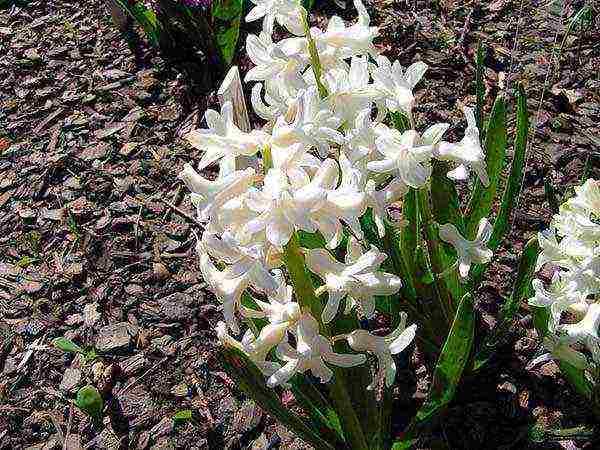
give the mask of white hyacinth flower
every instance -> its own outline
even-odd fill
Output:
[[[319,333],[317,321],[307,313],[299,321],[297,327],[297,344],[295,349],[286,342],[280,344],[277,348],[277,357],[284,362],[283,366],[268,378],[267,385],[273,387],[286,383],[297,373],[302,373],[309,371],[324,383],[331,381],[333,373],[326,363],[341,367],[351,367],[363,364],[367,358],[361,354],[340,354],[333,351],[330,341]]]
[[[384,159],[376,161],[372,161],[367,164],[367,168],[375,173],[392,174],[400,182],[410,187],[417,188],[424,186],[432,173],[430,162],[433,150],[432,145],[421,145],[419,136],[417,132],[413,130],[409,130],[402,133],[394,129],[387,129],[376,139],[377,150],[382,154]]]
[[[256,5],[250,11],[246,17],[246,21],[249,22],[263,18],[263,32],[272,35],[275,21],[294,34],[300,36],[304,34],[303,21],[302,17],[306,17],[306,11],[302,6],[300,0],[250,0]]]
[[[279,83],[285,85],[285,89],[289,92],[297,92],[302,89],[306,88],[306,84],[301,75],[301,73],[306,66],[307,61],[301,61],[299,58],[287,56],[284,52],[278,45],[273,43],[270,35],[263,32],[259,36],[253,35],[248,35],[246,43],[246,49],[249,57],[255,65],[255,66],[248,71],[245,77],[245,81],[263,81]]]
[[[557,327],[557,332],[565,334],[571,343],[578,343],[584,345],[590,352],[595,362],[600,363],[600,340],[599,336],[600,328],[600,304],[596,303],[590,305],[582,319],[579,322],[570,324],[562,324]]]
[[[253,168],[237,171],[221,176],[224,170],[221,170],[220,175],[216,180],[212,181],[203,177],[194,170],[191,165],[185,164],[183,169],[178,176],[186,185],[191,192],[191,200],[197,210],[198,221],[207,222],[215,212],[228,201],[244,193],[251,185],[255,178],[255,172]]]
[[[323,291],[328,293],[328,299],[322,313],[322,319],[325,324],[332,321],[338,311],[340,302],[346,295],[349,297],[346,312],[348,314],[350,308],[357,307],[361,316],[371,319],[375,312],[375,301],[374,296],[383,295],[392,295],[398,292],[401,286],[401,280],[395,275],[379,271],[379,266],[388,256],[373,247],[365,254],[352,236],[348,241],[348,251],[346,257],[346,263],[341,263],[334,259],[330,253],[323,249],[314,249],[306,250],[306,266],[324,281],[324,285],[317,289],[316,294],[320,295]]]
[[[200,268],[205,280],[218,299],[223,303],[224,317],[229,327],[235,332],[239,332],[236,314],[240,306],[242,294],[250,285],[260,290],[270,293],[274,292],[278,287],[277,281],[269,271],[268,263],[264,245],[260,243],[245,247],[241,245],[228,233],[223,233],[220,240],[217,236],[208,233],[204,233],[202,240],[197,246],[197,250],[200,256]],[[211,260],[210,255],[227,265],[224,270],[218,270]]]
[[[470,241],[461,236],[456,227],[451,223],[440,225],[439,230],[439,238],[448,243],[456,249],[458,255],[459,271],[461,278],[467,277],[472,263],[480,264],[484,264],[490,261],[494,253],[487,247],[487,243],[491,237],[492,227],[487,218],[482,218],[479,223],[478,230],[475,240]]]
[[[403,312],[400,324],[393,332],[386,336],[377,336],[365,330],[358,329],[344,336],[351,348],[358,352],[362,352],[366,351],[375,354],[378,360],[378,374],[373,382],[367,389],[373,389],[375,382],[379,379],[385,379],[385,384],[388,388],[392,386],[396,373],[396,366],[392,356],[401,352],[407,348],[415,338],[417,326],[416,323],[406,328],[406,314]]]
[[[287,244],[293,232],[298,229],[310,232],[316,231],[316,226],[310,217],[310,213],[319,209],[326,197],[326,191],[322,188],[323,178],[327,178],[332,168],[332,164],[324,164],[307,185],[299,188],[291,184],[288,175],[281,169],[273,168],[268,171],[264,181],[263,189],[249,192],[246,201],[247,206],[253,211],[257,213],[258,217],[245,224],[246,238],[250,239],[255,234],[264,231],[267,240],[274,246],[281,247]]]
[[[226,160],[225,164],[229,167],[234,167],[235,158],[239,156],[253,156],[264,146],[268,143],[270,138],[266,133],[257,130],[247,133],[240,130],[234,122],[232,102],[226,102],[222,107],[220,114],[213,110],[206,110],[205,118],[209,128],[191,131],[185,136],[189,143],[196,148],[205,151],[198,165],[198,170],[202,170],[222,158]]]
[[[467,127],[463,139],[458,143],[441,142],[437,150],[436,157],[441,160],[456,162],[458,166],[447,174],[449,178],[456,180],[464,180],[468,178],[470,168],[476,173],[481,182],[485,187],[489,186],[489,179],[486,170],[486,164],[484,152],[480,142],[479,133],[476,122],[473,109],[465,106],[463,109],[467,122]]]
[[[221,345],[233,347],[245,353],[249,358],[259,369],[267,377],[271,375],[281,368],[280,364],[266,360],[266,354],[262,352],[256,352],[248,351],[249,346],[254,342],[255,338],[251,331],[252,330],[247,330],[243,336],[241,342],[232,337],[228,332],[227,324],[221,321],[216,324],[215,330],[219,341]]]
[[[341,50],[340,57],[344,59],[358,55],[371,55],[375,56],[377,53],[372,42],[378,36],[378,27],[370,27],[370,18],[361,0],[354,0],[354,5],[358,13],[357,22],[349,27],[346,26],[341,18],[337,16],[333,16],[330,20],[326,31],[316,36],[315,39],[317,45],[328,46]]]
[[[396,112],[402,112],[410,118],[415,101],[413,93],[413,89],[423,76],[429,66],[422,62],[417,62],[408,67],[405,72],[399,61],[396,61],[392,64],[384,55],[379,55],[376,60],[377,65],[372,68],[371,73],[374,81],[373,90],[389,111]]]
[[[373,102],[373,98],[369,83],[369,79],[368,66],[366,57],[353,57],[349,69],[335,69],[328,71],[325,75],[325,82],[329,94],[327,99],[333,112],[339,117],[346,126],[354,124],[359,113],[366,109],[370,110]]]
[[[600,218],[600,181],[591,179],[589,179],[581,186],[576,187],[576,196],[568,202],[573,208],[584,211],[588,216],[593,215],[598,218]]]

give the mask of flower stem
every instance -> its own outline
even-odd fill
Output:
[[[308,13],[304,12],[302,15],[302,19],[308,45],[308,50],[310,58],[310,61],[315,78],[316,84],[320,97],[323,98],[327,97],[327,90],[323,84],[321,80],[322,74],[322,68],[314,39],[311,34],[310,27],[308,23]]]
[[[322,307],[320,301],[315,294],[314,286],[309,272],[306,266],[304,256],[300,250],[298,235],[294,232],[290,240],[284,247],[284,254],[283,259],[290,277],[298,303],[303,310],[308,310],[319,323],[321,333],[328,338],[331,334],[329,329],[321,320]],[[359,420],[347,390],[342,369],[333,367],[334,375],[330,387],[331,398],[339,415],[347,445],[352,449],[369,449]]]
[[[429,188],[426,186],[417,190],[419,209],[424,231],[431,268],[434,273],[434,283],[439,305],[446,319],[449,327],[453,319],[453,313],[452,299],[443,279],[438,275],[444,273],[444,267],[438,235],[431,210]]]

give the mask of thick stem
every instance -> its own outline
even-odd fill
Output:
[[[306,266],[304,257],[299,246],[299,241],[296,231],[284,248],[284,255],[283,259],[290,277],[298,303],[303,310],[310,311],[313,316],[319,323],[321,333],[327,337],[331,335],[330,330],[320,319],[322,310],[321,303],[315,294],[314,286],[309,272]],[[329,386],[332,400],[339,415],[347,445],[352,449],[369,449],[364,434],[348,393],[344,379],[342,369],[335,367],[333,380]]]
[[[439,305],[445,316],[449,327],[453,319],[454,313],[454,308],[452,302],[452,298],[444,282],[440,276],[444,271],[443,260],[438,235],[431,210],[429,188],[426,186],[419,189],[417,193],[418,197],[419,210],[423,224],[429,259],[432,271],[434,272],[434,287],[435,285]]]
[[[310,31],[310,27],[308,23],[308,15],[305,11],[302,16],[302,19],[308,45],[308,50],[310,58],[310,62],[315,78],[318,91],[321,98],[325,98],[327,95],[327,90],[322,83],[321,79],[322,73],[322,68],[319,57],[315,42],[312,36]]]

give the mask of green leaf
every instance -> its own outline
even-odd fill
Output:
[[[343,447],[344,443],[344,439],[339,417],[334,409],[329,402],[312,382],[303,375],[297,374],[290,380],[291,389],[300,406],[304,409],[313,420],[312,427],[318,430],[320,435],[328,441],[334,443],[336,442]]]
[[[173,420],[175,425],[193,420],[193,417],[192,410],[188,409],[184,410],[181,410],[176,412],[173,416]]]
[[[517,99],[517,115],[516,132],[514,144],[514,153],[509,177],[505,188],[500,209],[496,217],[492,234],[488,246],[493,250],[497,248],[508,228],[508,224],[511,213],[517,203],[522,187],[529,129],[529,120],[527,108],[527,98],[522,85],[519,85]]]
[[[539,251],[539,246],[537,238],[532,238],[525,246],[519,263],[517,276],[511,296],[502,307],[500,311],[500,316],[496,325],[489,335],[485,338],[479,351],[476,356],[474,369],[477,370],[484,366],[489,360],[503,336],[508,330],[520,306],[529,294],[532,279]]]
[[[222,362],[227,372],[234,380],[238,388],[255,401],[258,405],[309,444],[317,449],[334,450],[334,444],[325,440],[318,432],[307,425],[300,417],[284,406],[275,393],[274,389],[267,387],[263,375],[253,362],[241,351],[237,348],[226,346],[221,349],[220,353]]]
[[[556,191],[550,178],[550,169],[549,167],[544,170],[543,180],[545,195],[550,207],[551,213],[555,214],[559,213],[560,203],[557,196]]]
[[[93,420],[98,421],[102,418],[103,400],[98,390],[94,386],[88,385],[79,389],[76,395],[75,405],[90,416]]]
[[[438,360],[434,371],[432,385],[427,400],[417,413],[416,418],[417,423],[423,423],[428,421],[450,403],[453,398],[465,367],[469,359],[473,342],[475,317],[474,319],[473,299],[470,294],[466,294],[461,301],[451,328]]]
[[[477,96],[475,114],[477,126],[479,130],[481,140],[485,140],[484,117],[485,87],[484,77],[485,73],[484,61],[485,55],[485,46],[479,41],[476,57],[476,98]]]
[[[585,370],[580,369],[564,361],[558,361],[558,364],[563,375],[572,386],[577,393],[589,401],[592,400],[594,387],[591,381],[586,377]]]
[[[213,18],[217,18],[221,20],[227,21],[232,20],[238,18],[242,15],[243,9],[243,0],[215,0],[212,5],[212,14]]]
[[[506,109],[505,102],[501,94],[495,101],[487,128],[485,143],[487,172],[489,179],[489,185],[486,189],[478,178],[475,182],[475,186],[467,212],[465,215],[466,221],[466,237],[474,240],[480,219],[490,215],[493,202],[495,198],[504,163],[504,159],[506,151],[507,136],[506,123]]]
[[[520,194],[522,189],[528,137],[529,127],[529,120],[527,108],[527,98],[522,86],[523,85],[519,85],[517,99],[517,114],[516,133],[514,143],[514,153],[509,177],[507,181],[500,208],[494,222],[492,234],[488,243],[488,247],[492,250],[496,250],[507,232],[509,227],[509,221],[513,210],[517,205]],[[473,285],[476,285],[481,278],[485,270],[486,265],[477,265],[472,272]]]
[[[460,233],[464,235],[464,219],[460,207],[460,203],[457,191],[455,185],[447,176],[448,168],[447,164],[439,161],[434,161],[430,189],[433,219],[439,224],[443,224],[450,223],[456,226]],[[453,301],[452,305],[454,311],[454,306],[461,300],[465,292],[464,286],[460,279],[457,267],[452,268],[455,264],[457,260],[457,255],[454,247],[440,240],[436,238],[439,243],[440,270],[443,275],[447,290],[451,293]]]
[[[466,294],[460,304],[449,334],[439,357],[434,371],[432,385],[427,399],[424,405],[420,408],[412,422],[406,430],[394,444],[391,450],[406,450],[414,448],[415,440],[418,428],[423,426],[448,405],[453,398],[463,372],[470,357],[474,336],[474,318],[473,300],[470,294]]]
[[[142,28],[149,39],[152,45],[158,45],[162,38],[163,28],[156,15],[152,10],[148,8],[141,2],[136,1],[131,3],[129,0],[115,0],[121,9],[132,17]]]
[[[300,306],[309,310],[319,322],[321,334],[330,336],[330,329],[320,321],[322,309],[321,301],[316,297],[312,280],[299,246],[299,240],[297,233],[293,233],[289,241],[284,247],[284,255],[283,259],[291,280],[297,300]],[[339,415],[346,441],[351,447],[362,448],[368,448],[366,443],[361,424],[353,407],[347,388],[342,369],[333,367],[334,375],[333,381],[329,385],[331,399]]]
[[[64,337],[59,337],[52,340],[53,345],[63,351],[70,353],[79,353],[83,354],[86,352],[82,348],[70,340]]]
[[[220,24],[215,27],[215,37],[217,47],[222,60],[228,65],[231,64],[234,57],[239,36],[240,20],[239,17],[233,20],[232,20],[226,24]]]
[[[550,315],[545,307],[529,306],[532,314],[534,327],[540,339],[546,336],[548,332],[548,323]]]

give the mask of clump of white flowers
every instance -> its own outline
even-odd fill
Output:
[[[205,117],[208,128],[189,133],[188,142],[204,152],[197,170],[219,167],[216,179],[208,179],[187,164],[180,176],[192,193],[199,220],[206,225],[197,247],[202,275],[223,306],[225,321],[217,326],[220,340],[245,352],[263,372],[270,387],[285,383],[297,373],[309,372],[324,383],[333,378],[332,366],[349,367],[367,363],[366,353],[375,354],[378,366],[376,381],[391,387],[396,371],[393,356],[407,347],[415,336],[416,325],[406,326],[405,315],[396,329],[382,337],[361,328],[332,338],[327,328],[338,318],[351,314],[362,320],[375,316],[376,297],[396,294],[402,286],[402,279],[380,268],[388,256],[365,242],[359,219],[370,209],[380,237],[384,236],[389,205],[400,201],[409,189],[428,185],[434,159],[452,163],[449,179],[465,179],[472,170],[486,185],[486,163],[471,108],[463,108],[469,124],[464,138],[455,144],[442,140],[450,124],[440,123],[418,130],[412,113],[416,100],[413,90],[426,72],[427,65],[420,61],[406,68],[379,54],[373,42],[378,34],[361,0],[353,0],[359,19],[348,26],[340,17],[332,16],[325,30],[307,27],[307,15],[299,0],[252,0],[255,5],[246,20],[263,19],[262,33],[247,37],[246,50],[254,66],[246,75],[246,82],[253,82],[251,100],[255,113],[267,122],[259,129],[245,133],[234,123],[232,104],[226,103],[220,112],[208,110]],[[291,285],[285,254],[289,242],[298,232],[317,233],[324,238],[325,247],[298,250],[306,267],[321,283],[312,294],[321,302],[319,314],[301,302]],[[455,246],[460,258],[460,275],[467,277],[471,263],[487,263],[492,253],[484,247],[489,237],[489,223],[483,221],[475,241],[466,240],[453,226],[444,226],[441,238]],[[573,249],[565,245],[569,257],[593,266],[592,254],[583,253],[595,228],[588,215],[579,212],[581,206],[572,204],[574,218],[556,223],[560,230],[575,226],[584,235]],[[241,320],[265,319],[267,323],[256,335],[249,331],[238,341]],[[389,112],[404,115],[411,129],[399,131],[385,123]],[[574,275],[575,263],[569,279],[593,289],[586,271]],[[273,30],[277,23],[295,36],[273,42]],[[577,340],[589,335],[582,327],[564,329]],[[339,261],[334,251],[346,240],[345,261]],[[334,344],[347,341],[346,352],[334,350]],[[586,322],[595,309],[586,306]],[[242,166],[253,158],[257,164]],[[588,345],[596,341],[585,338]]]
[[[547,264],[556,268],[551,282],[548,287],[539,279],[532,280],[535,294],[529,301],[530,305],[547,308],[549,313],[548,334],[544,339],[544,345],[548,352],[537,359],[535,363],[553,358],[567,362],[579,369],[586,369],[600,366],[600,181],[590,179],[576,189],[576,195],[561,206],[559,213],[554,216],[550,229],[539,233],[538,239],[541,250],[537,263],[538,269]]]

